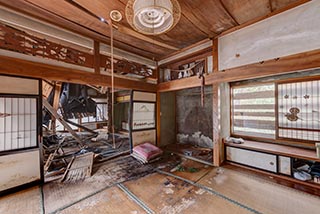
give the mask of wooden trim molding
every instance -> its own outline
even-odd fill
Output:
[[[277,75],[302,71],[320,68],[320,49],[311,51],[288,56],[265,61],[258,63],[251,64],[234,68],[208,74],[205,79],[205,84],[208,85],[225,82],[230,82],[253,79],[258,78]],[[160,92],[179,90],[187,88],[198,87],[202,85],[197,76],[187,78],[171,81],[158,84],[157,89]]]
[[[313,69],[320,68],[320,49],[315,50],[283,57],[251,64],[230,69],[225,70],[210,74],[206,78],[206,84],[212,84],[218,82],[230,82],[250,79],[270,76],[300,71],[309,70]]]
[[[5,74],[22,76],[39,78],[52,80],[65,82],[69,82],[81,84],[89,84],[103,86],[111,86],[111,78],[110,76],[93,73],[85,72],[74,69],[51,65],[37,62],[33,62],[21,59],[13,58],[12,57],[0,56],[0,73]],[[137,81],[116,77],[114,79],[116,89],[117,88],[130,89],[141,90],[151,92],[156,92],[156,86],[157,85],[141,81]]]
[[[225,31],[217,36],[216,38],[221,37],[225,35],[229,34],[233,32],[246,27],[250,25],[252,25],[263,20],[276,15],[278,14],[286,11],[301,5],[310,1],[312,0],[299,0],[283,8],[272,12],[264,16],[260,17],[257,18],[249,21]]]

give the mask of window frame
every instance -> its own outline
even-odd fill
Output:
[[[273,80],[257,82],[248,82],[250,83],[239,82],[231,83],[230,86],[230,98],[229,96],[230,102],[230,135],[234,137],[240,137],[249,140],[266,142],[280,144],[285,144],[295,146],[305,146],[309,147],[314,145],[313,144],[317,141],[313,140],[308,140],[289,138],[279,137],[279,122],[278,99],[278,84],[294,83],[298,82],[302,82],[315,81],[320,80],[320,75],[315,75],[316,76],[293,77],[294,78]],[[233,128],[233,108],[232,103],[233,105],[233,88],[246,87],[254,86],[255,85],[260,85],[269,84],[273,83],[275,88],[274,93],[275,103],[274,107],[275,113],[275,139],[269,138],[259,137],[253,136],[241,135],[234,133]]]

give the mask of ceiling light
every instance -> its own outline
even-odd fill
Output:
[[[180,18],[181,10],[180,6],[177,0],[129,0],[126,7],[126,15],[128,22],[135,30],[144,34],[152,35],[156,35],[167,32],[175,26],[178,22]]]
[[[112,20],[116,22],[120,22],[122,19],[122,15],[120,11],[116,10],[112,10],[110,13],[110,16]]]

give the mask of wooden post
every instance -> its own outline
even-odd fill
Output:
[[[112,99],[111,92],[110,88],[108,88],[106,94],[107,92],[107,108],[108,122],[107,124],[108,128],[108,132],[111,133],[112,133],[112,123],[113,125],[112,116],[112,105],[115,105],[112,103]]]
[[[96,41],[94,41],[94,71],[96,74],[100,74],[100,43]]]
[[[160,130],[161,124],[161,105],[160,100],[161,102],[160,97],[160,92],[157,92],[156,99],[156,109],[157,115],[156,115],[157,131],[156,135],[157,137],[156,144],[159,148],[161,146],[160,144],[161,140],[160,135],[161,137],[161,128]]]
[[[59,108],[60,100],[60,96],[62,85],[62,83],[58,82],[56,82],[55,85],[54,92],[53,105],[53,109],[54,109],[56,113],[58,109]],[[55,118],[52,114],[52,119],[51,128],[54,134],[56,131],[56,116]]]
[[[220,84],[216,83],[212,85],[213,101],[212,109],[213,115],[213,162],[214,166],[220,166],[221,161],[220,160],[220,149],[221,145],[220,138],[220,122],[219,117],[220,119],[219,98],[220,100],[219,91]],[[216,73],[219,71],[218,64],[218,40],[216,37],[213,42],[213,72]]]

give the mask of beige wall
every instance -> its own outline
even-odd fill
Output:
[[[222,70],[259,62],[276,58],[314,50],[319,49],[320,47],[320,0],[314,0],[307,3],[259,22],[219,38],[219,70]]]

